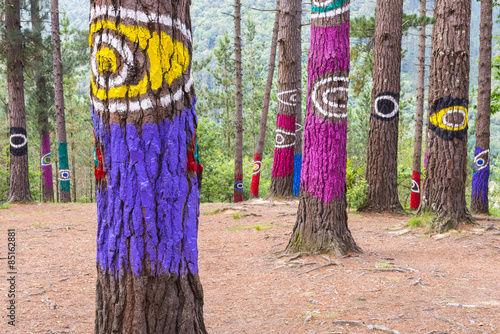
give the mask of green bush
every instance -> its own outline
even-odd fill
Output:
[[[364,203],[366,199],[367,195],[367,191],[368,185],[365,179],[365,172],[362,168],[354,169],[352,168],[352,164],[350,158],[347,161],[346,180],[347,178],[347,201],[348,209],[356,209]]]

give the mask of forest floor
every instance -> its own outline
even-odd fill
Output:
[[[209,333],[426,333],[500,333],[500,226],[498,222],[479,221],[480,226],[461,226],[459,230],[444,234],[428,234],[423,228],[410,230],[403,227],[409,216],[349,213],[349,228],[364,254],[338,258],[330,256],[287,255],[283,254],[295,222],[297,202],[268,202],[257,200],[236,206],[227,204],[202,204],[199,237],[199,268],[204,291],[204,319]],[[93,333],[96,269],[95,262],[96,204],[36,204],[32,205],[15,205],[0,211],[0,284],[1,314],[0,333]],[[17,265],[17,324],[15,330],[7,326],[7,258],[7,228],[16,228]]]

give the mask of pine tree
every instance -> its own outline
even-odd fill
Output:
[[[313,1],[311,19],[311,42],[308,61],[308,98],[307,113],[304,128],[303,162],[300,197],[296,223],[287,248],[289,252],[307,251],[313,253],[332,253],[343,254],[361,251],[354,241],[347,225],[346,176],[347,154],[346,150],[347,134],[347,110],[349,67],[349,28],[350,0],[323,3]]]
[[[243,201],[243,121],[242,116],[243,112],[242,107],[242,62],[241,39],[241,4],[240,0],[235,0],[234,4],[235,8],[234,17],[235,33],[234,40],[235,62],[234,66],[235,70],[235,151],[234,202],[237,203]]]
[[[97,271],[95,333],[207,333],[203,320],[203,294],[198,271],[197,233],[199,215],[200,187],[199,179],[202,168],[197,161],[195,97],[192,73],[192,35],[189,1],[137,1],[115,6],[103,5],[101,1],[91,0],[90,33],[92,75],[91,84],[92,115],[96,140],[96,157],[98,162],[97,185],[98,230],[97,235]]]
[[[51,0],[51,23],[52,31],[53,53],[54,84],[55,88],[55,99],[56,115],[57,129],[59,165],[59,172],[60,188],[61,192],[60,196],[61,202],[66,203],[71,201],[70,180],[70,176],[68,154],[66,138],[65,110],[64,103],[63,80],[61,49],[60,42],[59,11],[58,0]]]
[[[278,86],[278,104],[276,130],[276,139],[271,183],[268,197],[272,198],[276,197],[287,198],[293,197],[293,184],[294,150],[296,138],[295,127],[297,114],[301,108],[301,28],[301,0],[280,0],[279,41]]]
[[[420,211],[434,211],[438,216],[434,227],[441,232],[451,228],[457,228],[460,221],[472,221],[466,206],[465,192],[467,148],[468,112],[469,94],[470,34],[471,0],[436,0],[434,10],[435,23],[432,36],[431,58],[429,76],[429,113],[426,146],[427,157],[426,178],[423,187],[423,195]]]
[[[471,212],[478,213],[489,214],[488,195],[488,186],[490,167],[490,119],[491,109],[490,105],[491,101],[491,77],[492,29],[493,17],[492,8],[493,5],[492,0],[481,0],[480,44],[478,87],[478,96],[476,126],[476,143],[475,154],[473,164],[474,171],[472,181]]]
[[[363,209],[377,211],[403,211],[398,195],[397,182],[398,178],[397,171],[398,134],[400,87],[401,53],[403,0],[388,1],[384,0],[377,0],[373,73],[373,81],[371,111],[366,176],[368,185],[367,200]]]
[[[5,0],[5,22],[6,30],[5,43],[7,62],[8,107],[9,108],[10,128],[10,182],[8,202],[32,202],[29,185],[28,164],[28,143],[26,127],[26,120],[24,90],[24,75],[22,38],[20,20],[20,0]]]
[[[269,107],[271,91],[274,73],[276,56],[280,13],[280,0],[276,0],[275,18],[271,42],[270,55],[267,77],[266,86],[264,95],[262,111],[259,129],[258,138],[254,160],[252,180],[250,194],[250,198],[254,198],[258,197],[263,154],[264,149]]]

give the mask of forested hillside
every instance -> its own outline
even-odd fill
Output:
[[[233,167],[231,156],[234,152],[234,129],[233,125],[234,104],[232,63],[233,35],[233,0],[192,0],[191,10],[194,39],[194,63],[195,87],[197,94],[197,113],[200,119],[199,136],[201,162],[205,165],[204,186],[202,190],[202,201],[228,201],[231,197],[233,180],[230,171]],[[63,53],[65,60],[65,86],[73,122],[71,129],[79,151],[75,161],[84,179],[78,190],[79,197],[88,200],[92,192],[91,173],[84,167],[93,162],[92,142],[93,138],[90,129],[89,103],[87,98],[90,76],[88,47],[85,54],[86,37],[88,29],[89,5],[76,0],[61,0]],[[275,2],[263,0],[242,1],[243,68],[244,158],[244,196],[248,196],[255,147],[268,62]],[[354,203],[364,185],[354,181],[363,177],[366,161],[366,147],[370,104],[371,82],[370,53],[364,51],[370,40],[351,37],[352,52],[348,111],[349,115],[348,154],[350,164],[351,192],[347,194]],[[417,29],[411,28],[404,34],[402,43],[403,53],[401,80],[399,167],[402,205],[408,205],[411,168],[416,91],[416,68],[418,45]],[[471,44],[470,99],[469,163],[473,154],[474,143],[475,91],[477,86],[480,6],[478,2],[472,0]],[[267,191],[271,171],[277,103],[275,82],[273,88],[262,169],[262,194]],[[306,92],[306,70],[310,36],[310,5],[303,2],[302,33],[303,92]],[[361,0],[351,3],[351,18],[374,16],[375,1]],[[493,166],[500,150],[500,114],[493,116],[491,126]],[[28,135],[35,154],[30,153],[32,183],[38,189],[37,173],[38,165],[36,131],[29,131]],[[34,129],[36,108],[32,94],[27,93],[28,127]],[[404,14],[416,14],[418,10],[418,0],[404,0]],[[8,175],[5,169],[0,171],[1,178],[0,187],[7,186]],[[430,56],[430,43],[431,27],[427,26],[427,55]],[[29,7],[22,14],[27,19],[22,28],[29,30]],[[0,93],[4,101],[7,95],[6,85],[0,85]],[[433,1],[427,1],[428,15],[432,16]],[[492,168],[492,181],[498,176],[497,168]],[[493,24],[493,35],[499,32],[498,24]],[[47,16],[48,3],[44,2],[42,10]],[[302,108],[305,112],[306,94],[302,94],[303,100]],[[2,131],[8,131],[7,123],[1,123]],[[32,93],[34,88],[28,84],[26,89]],[[221,184],[227,185],[227,190],[221,191]],[[72,32],[70,28],[79,29],[82,33]],[[498,9],[494,9],[494,17],[498,17]],[[498,47],[494,47],[494,55],[499,53]],[[47,25],[45,29],[47,39],[49,30]],[[50,120],[54,125],[54,118],[52,113]],[[498,77],[493,84],[498,85]],[[80,57],[79,64],[74,60]]]

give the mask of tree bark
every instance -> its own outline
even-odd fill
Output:
[[[71,202],[70,177],[68,155],[66,137],[65,112],[64,102],[63,83],[62,62],[60,40],[59,17],[58,0],[51,0],[51,23],[52,31],[53,53],[53,63],[55,94],[56,119],[57,125],[57,136],[59,144],[59,176],[61,192],[60,198],[62,203]]]
[[[491,97],[491,67],[492,45],[492,25],[493,21],[492,6],[492,0],[481,0],[480,44],[478,87],[478,108],[476,120],[476,144],[474,162],[474,171],[472,181],[471,213],[480,213],[489,215],[488,190],[488,185],[490,169],[490,115],[491,111],[490,107]]]
[[[362,209],[371,210],[378,212],[387,211],[404,211],[399,201],[397,183],[398,179],[397,170],[398,134],[400,87],[401,53],[403,0],[377,0],[376,21],[374,39],[375,43],[374,52],[373,83],[371,103],[370,126],[368,146],[366,178],[368,185],[367,200]]]
[[[347,108],[349,65],[349,16],[350,0],[322,4],[312,3],[311,26],[311,43],[308,62],[308,98],[307,115],[304,127],[304,145],[301,187],[297,220],[287,247],[287,252],[300,252],[344,254],[361,251],[355,242],[347,226],[346,177],[347,155],[346,147],[347,137]]]
[[[243,201],[243,159],[242,155],[243,147],[243,134],[242,111],[242,62],[241,39],[241,4],[240,0],[235,0],[234,24],[235,28],[234,48],[235,56],[235,172],[234,195],[234,202],[237,203]]]
[[[410,204],[410,209],[418,209],[420,205],[421,195],[421,175],[422,143],[423,121],[425,90],[425,64],[426,42],[426,27],[423,23],[419,28],[418,63],[417,86],[416,114],[415,121],[414,147],[413,162],[412,182]],[[420,0],[419,11],[419,15],[421,18],[426,15],[426,0]]]
[[[302,137],[302,108],[301,104],[302,100],[302,94],[300,94],[300,98],[298,102],[298,106],[295,111],[295,132],[296,138],[295,142],[294,163],[293,188],[292,188],[294,196],[299,196],[302,165],[302,146],[303,142]],[[301,40],[293,40],[298,44],[295,46],[297,54],[297,58],[299,59],[299,66],[295,69],[298,70],[300,79],[300,92],[302,92],[302,49]],[[299,22],[299,32],[301,28],[301,22]],[[299,14],[300,20],[301,18],[301,14]]]
[[[434,227],[440,231],[457,228],[460,221],[473,221],[466,207],[465,192],[467,147],[468,111],[469,79],[470,24],[471,6],[470,0],[436,0],[434,10],[435,21],[432,38],[431,59],[429,75],[429,124],[427,132],[426,150],[427,154],[426,177],[423,187],[423,197],[421,205],[421,211],[434,211],[438,217]]]
[[[262,165],[263,149],[264,151],[267,124],[268,114],[272,84],[274,73],[276,56],[279,25],[280,9],[280,5],[279,7],[280,0],[276,0],[276,9],[275,18],[271,43],[270,56],[267,79],[263,102],[262,113],[259,130],[256,151],[254,158],[253,172],[250,195],[250,199],[258,197],[259,189],[260,177]]]
[[[50,135],[50,130],[48,116],[48,111],[49,107],[47,98],[49,94],[44,69],[43,62],[44,52],[42,35],[43,27],[40,16],[40,7],[39,0],[30,0],[32,26],[33,34],[33,39],[38,52],[35,56],[35,62],[34,67],[36,75],[36,87],[37,105],[38,109],[37,114],[38,118],[40,145],[41,173],[41,189],[43,202],[54,202],[53,180],[51,158]]]
[[[192,33],[189,8],[190,0],[145,1],[139,0],[126,0],[117,5],[107,5],[101,1],[91,0],[90,33],[92,70],[91,89],[92,116],[96,141],[96,178],[98,218],[97,247],[97,271],[95,333],[186,333],[207,333],[203,320],[203,294],[198,272],[197,239],[200,195],[199,180],[201,166],[196,163],[196,134],[197,122],[192,72]]]
[[[28,142],[26,128],[25,103],[24,97],[23,52],[20,18],[20,4],[19,0],[5,0],[5,23],[6,29],[5,44],[7,60],[8,105],[10,118],[10,178],[8,202],[31,202],[32,200],[30,193],[29,180],[28,157]]]
[[[300,55],[301,45],[301,36],[300,32],[301,18],[301,0],[281,0],[280,5],[279,33],[280,39],[278,73],[278,105],[277,114],[276,137],[271,183],[268,197],[293,198],[293,184],[294,150],[296,138],[295,128],[297,109],[301,110],[301,59]]]

